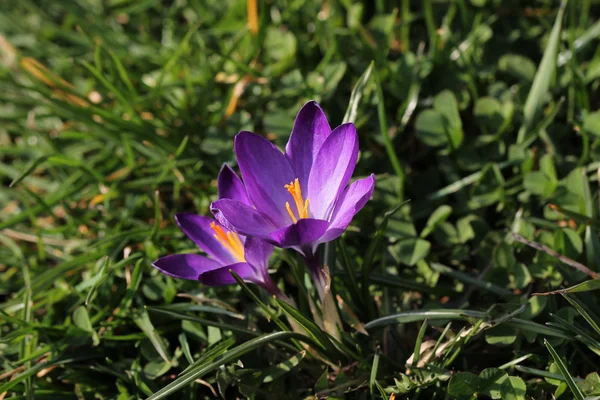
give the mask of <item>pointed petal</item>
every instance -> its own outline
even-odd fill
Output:
[[[268,238],[270,234],[275,228],[262,214],[253,208],[238,201],[227,199],[223,199],[215,201],[211,205],[211,211],[219,223],[229,230],[240,233],[247,236],[255,236],[261,238]]]
[[[358,155],[358,137],[354,124],[349,123],[337,127],[324,142],[318,153],[310,173],[307,195],[312,218],[329,219],[336,200],[347,184],[353,173]]]
[[[163,257],[155,261],[152,265],[163,273],[172,277],[177,278],[191,280],[198,280],[199,276],[205,272],[214,270],[219,268],[223,265],[206,257],[195,254],[176,254]]]
[[[301,187],[306,189],[311,168],[321,146],[331,132],[331,129],[324,113],[320,106],[314,101],[309,101],[302,107],[297,116],[286,148],[286,155],[290,162],[297,178],[299,179]]]
[[[200,247],[203,251],[222,264],[227,264],[234,263],[235,259],[229,251],[214,237],[215,233],[210,226],[212,222],[216,221],[212,218],[189,213],[178,213],[175,217],[177,223],[183,232]]]
[[[245,281],[255,282],[259,277],[255,269],[247,263],[243,262],[229,265],[204,273],[199,277],[199,281],[204,284],[210,286],[221,286],[237,283],[230,272],[230,270],[234,272],[238,275]]]
[[[291,201],[291,197],[284,187],[295,179],[294,173],[287,159],[274,145],[264,138],[249,132],[240,132],[235,139],[234,146],[237,159],[248,195],[257,210],[264,214],[276,226],[285,226],[289,218],[285,205],[286,201]]]
[[[354,182],[343,192],[339,199],[332,216],[329,227],[326,232],[319,241],[322,243],[336,239],[343,233],[351,222],[356,213],[358,213],[371,197],[375,187],[375,176],[372,175],[368,177]]]
[[[244,185],[241,180],[232,168],[228,164],[223,164],[217,179],[218,195],[219,200],[225,198],[239,201],[247,205],[252,205],[249,199]]]
[[[280,229],[270,234],[271,239],[280,247],[284,248],[302,246],[317,242],[326,231],[329,224],[327,221],[323,220],[306,218],[307,219],[301,219],[296,223]]]
[[[246,240],[244,248],[246,261],[262,273],[267,274],[269,260],[273,251],[273,246],[265,241],[255,237],[250,237]]]

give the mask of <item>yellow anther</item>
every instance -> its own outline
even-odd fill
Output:
[[[241,262],[245,262],[244,251],[244,247],[242,241],[236,233],[230,231],[226,232],[222,227],[218,225],[213,221],[210,226],[215,232],[214,236],[233,256],[237,260]]]
[[[286,208],[288,212],[288,213],[295,224],[297,221],[297,219],[293,213],[293,211],[291,209],[289,202],[286,202]]]
[[[308,218],[308,199],[304,200],[302,196],[299,180],[297,177],[293,182],[284,186],[288,191],[291,195],[295,202],[296,208],[298,214],[298,218],[296,218],[288,202],[286,202],[286,208],[290,216],[294,223],[296,223],[298,219],[307,218]]]

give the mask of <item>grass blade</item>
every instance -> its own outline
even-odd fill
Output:
[[[584,396],[566,367],[563,361],[552,346],[547,340],[543,340],[547,348],[559,369],[561,374],[562,375],[574,396],[578,400],[584,400]]]
[[[378,369],[380,356],[381,352],[379,347],[377,347],[375,352],[371,369],[370,377],[369,382],[370,394],[372,398],[375,398],[375,391],[377,380],[376,381]]]
[[[563,293],[562,295],[579,313],[588,323],[596,332],[600,336],[600,327],[594,318],[586,311],[584,306],[581,304],[574,298]]]
[[[526,101],[524,108],[524,120],[518,134],[517,143],[521,144],[525,138],[525,135],[534,123],[536,117],[541,109],[545,97],[549,90],[551,80],[556,69],[556,59],[559,48],[563,14],[568,0],[563,0],[560,7],[545,50]]]
[[[257,349],[275,341],[294,339],[310,344],[315,344],[312,340],[303,335],[293,332],[276,332],[258,337],[248,341],[228,351],[216,360],[201,368],[178,378],[166,386],[150,396],[147,400],[156,400],[164,398],[182,389],[196,380],[207,374],[228,363],[233,362],[243,355],[253,350]]]
[[[356,121],[358,111],[358,107],[365,92],[368,84],[370,80],[374,67],[374,63],[372,60],[367,68],[363,73],[355,85],[351,93],[350,98],[349,104],[343,119],[343,123],[352,122]]]
[[[369,330],[382,327],[393,324],[402,324],[427,320],[467,320],[488,318],[487,313],[479,311],[456,309],[435,309],[437,310],[413,311],[408,311],[395,314],[376,319],[365,324],[365,329]],[[558,329],[552,328],[531,321],[515,318],[513,318],[504,325],[531,332],[559,338],[571,340],[572,338],[568,336]]]

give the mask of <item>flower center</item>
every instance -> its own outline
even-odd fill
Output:
[[[225,230],[214,222],[209,225],[215,232],[214,237],[231,253],[234,258],[240,262],[245,262],[244,251],[244,246],[241,240],[237,234],[229,231],[225,232]]]
[[[285,185],[285,189],[286,188],[293,198],[297,209],[298,218],[297,219],[291,208],[289,202],[286,202],[286,208],[293,222],[296,223],[300,219],[304,218],[308,218],[308,207],[309,201],[308,199],[304,200],[302,194],[298,178],[297,177],[294,181],[289,184]]]

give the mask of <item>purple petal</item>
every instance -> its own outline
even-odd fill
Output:
[[[317,242],[326,231],[329,223],[324,220],[307,218],[305,219],[301,219],[296,223],[271,233],[270,237],[279,246],[283,248],[301,246]]]
[[[320,148],[310,173],[307,196],[312,218],[329,219],[336,200],[347,184],[353,173],[358,155],[358,139],[356,129],[352,123],[339,126],[328,137]]]
[[[355,214],[359,212],[366,203],[372,196],[375,186],[375,177],[372,175],[368,177],[357,181],[351,184],[342,194],[339,198],[332,216],[329,227],[326,233],[318,240],[323,243],[336,239],[343,233],[351,222]]]
[[[152,265],[166,275],[176,278],[191,280],[198,280],[199,276],[208,271],[216,270],[223,265],[218,262],[210,259],[206,257],[195,254],[176,254],[157,259]]]
[[[310,171],[317,154],[322,144],[332,131],[324,113],[320,106],[315,101],[308,101],[301,109],[297,115],[286,149],[286,155],[289,160],[296,175],[300,182],[301,188],[305,189],[307,187]]]
[[[247,205],[252,205],[249,199],[244,185],[239,177],[229,165],[223,164],[217,179],[218,195],[218,199],[231,199],[239,201]]]
[[[175,217],[177,223],[183,232],[201,248],[205,252],[223,265],[234,263],[236,260],[230,252],[214,237],[215,231],[210,227],[211,223],[216,222],[212,218],[189,213],[178,213]]]
[[[248,237],[244,245],[245,254],[245,258],[247,262],[257,269],[257,270],[265,275],[267,274],[269,260],[273,251],[273,246],[263,240],[253,237]]]
[[[255,282],[260,277],[252,266],[244,262],[229,265],[204,273],[199,277],[199,281],[204,284],[210,286],[219,286],[233,284],[236,282],[230,271],[231,270],[241,277],[245,281]]]
[[[211,205],[211,210],[220,224],[231,231],[238,232],[247,236],[255,236],[261,238],[268,238],[270,234],[275,228],[262,214],[253,208],[238,201],[227,199],[223,199],[215,201]]]
[[[286,210],[285,203],[292,200],[285,186],[295,179],[294,173],[287,159],[274,145],[264,138],[249,132],[240,132],[236,137],[234,142],[235,152],[247,192],[255,207],[262,213],[267,216],[275,226],[286,226],[289,220],[289,216]]]

